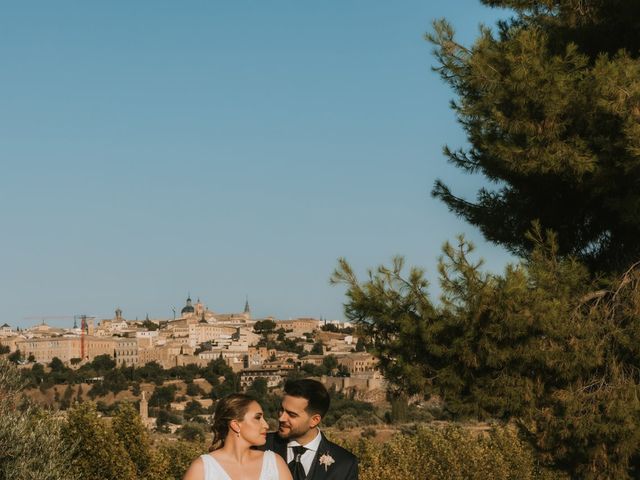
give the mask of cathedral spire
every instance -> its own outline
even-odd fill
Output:
[[[244,309],[244,313],[250,314],[251,312],[248,300],[248,296],[247,294]]]

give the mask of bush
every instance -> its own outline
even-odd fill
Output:
[[[184,440],[195,442],[204,442],[206,438],[207,434],[205,428],[202,424],[192,422],[188,422],[183,425],[176,433]]]
[[[344,445],[360,459],[360,480],[434,479],[451,480],[484,480],[489,478],[493,480],[536,480],[569,479],[561,473],[543,468],[536,460],[533,450],[519,438],[514,428],[508,427],[497,427],[485,434],[472,432],[457,426],[434,428],[419,426],[414,435],[397,434],[384,444],[378,443],[374,440],[362,438],[354,443]]]
[[[375,438],[377,434],[377,432],[375,428],[371,427],[367,427],[362,430],[361,435],[362,438]]]
[[[170,385],[156,387],[149,401],[149,405],[151,406],[163,408],[168,408],[171,402],[175,401],[175,394],[178,388],[172,384]]]
[[[186,389],[186,395],[191,396],[200,396],[204,394],[203,390],[201,388],[198,384],[192,382],[187,384]]]
[[[21,361],[22,361],[22,356],[20,350],[18,349],[7,357],[9,361],[10,361],[17,364],[18,363]]]
[[[324,426],[331,426],[335,424],[339,421],[341,417],[348,415],[354,417],[357,421],[357,425],[363,426],[366,425],[373,425],[381,423],[381,419],[375,415],[374,408],[371,403],[355,400],[345,397],[342,393],[332,394],[331,408],[327,414],[323,419]]]
[[[74,444],[72,451],[73,460],[69,464],[69,470],[83,478],[95,480],[136,480],[136,469],[124,445],[110,425],[99,418],[98,413],[94,405],[87,403],[76,405],[68,411],[67,422],[62,429],[64,440],[70,444]]]
[[[334,425],[334,426],[340,430],[343,430],[358,427],[359,423],[355,416],[349,414],[345,414],[347,415],[342,415]]]
[[[202,444],[182,440],[163,443],[158,447],[160,453],[171,460],[169,464],[167,473],[170,479],[181,480],[192,461],[196,459],[200,455],[206,452],[207,448],[203,442]]]
[[[49,413],[41,410],[27,402],[19,405],[19,398],[23,385],[20,373],[9,361],[0,358],[0,478],[16,480],[72,480],[81,478],[68,470],[68,465],[71,460],[71,443],[65,443],[61,434],[62,421]]]
[[[183,414],[186,419],[191,419],[192,417],[206,413],[206,410],[202,406],[197,400],[192,400],[187,403],[184,410]]]

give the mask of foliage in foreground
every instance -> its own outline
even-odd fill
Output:
[[[70,444],[63,441],[61,434],[62,421],[49,413],[21,400],[19,396],[23,386],[21,377],[14,365],[0,357],[0,478],[16,480],[75,480],[79,477],[68,471],[67,466],[70,460]]]
[[[475,434],[460,427],[431,428],[427,426],[419,426],[415,434],[396,434],[390,441],[383,443],[364,438],[356,443],[344,445],[360,458],[360,480],[386,480],[409,479],[434,480],[547,480],[568,478],[561,473],[544,468],[538,464],[533,449],[519,438],[512,427],[496,427],[486,434]]]
[[[399,392],[424,395],[439,394],[454,417],[464,417],[514,419],[546,463],[558,466],[578,478],[634,478],[640,458],[640,381],[637,367],[640,363],[640,270],[636,265],[620,278],[610,280],[606,288],[597,289],[585,267],[575,259],[559,257],[554,236],[548,232],[546,238],[538,229],[529,236],[536,246],[531,255],[519,264],[508,266],[502,276],[485,273],[469,259],[470,245],[462,240],[457,248],[447,244],[439,267],[442,292],[441,302],[435,305],[429,297],[423,271],[413,268],[407,279],[402,275],[403,265],[399,258],[392,267],[381,267],[361,284],[344,259],[332,280],[348,285],[346,315],[365,329],[372,340],[383,371]]]
[[[153,445],[136,412],[131,405],[121,404],[111,422],[99,416],[93,403],[77,404],[67,412],[67,420],[51,418],[47,413],[28,407],[16,409],[15,401],[21,386],[17,369],[0,359],[0,478],[16,480],[73,480],[84,478],[95,480],[180,480],[192,461],[207,450],[203,442],[167,441]],[[361,480],[394,480],[398,478],[481,479],[540,479],[557,478],[537,465],[530,449],[518,439],[512,429],[498,427],[487,437],[472,435],[460,428],[432,429],[420,427],[415,434],[397,436],[383,445],[371,440],[364,440],[349,446],[361,459]]]

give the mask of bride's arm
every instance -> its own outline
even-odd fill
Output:
[[[290,471],[285,461],[281,456],[276,454],[275,457],[279,476],[279,480],[292,480],[292,476]]]
[[[191,465],[185,474],[182,480],[204,480],[204,464],[202,458],[198,458],[193,461]]]

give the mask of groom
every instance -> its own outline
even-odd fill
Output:
[[[279,413],[279,430],[268,434],[265,449],[273,451],[283,457],[288,464],[293,476],[293,480],[358,480],[358,464],[355,456],[341,447],[329,441],[320,431],[318,426],[329,409],[330,399],[328,392],[322,383],[309,379],[286,381],[284,389],[284,395]]]

